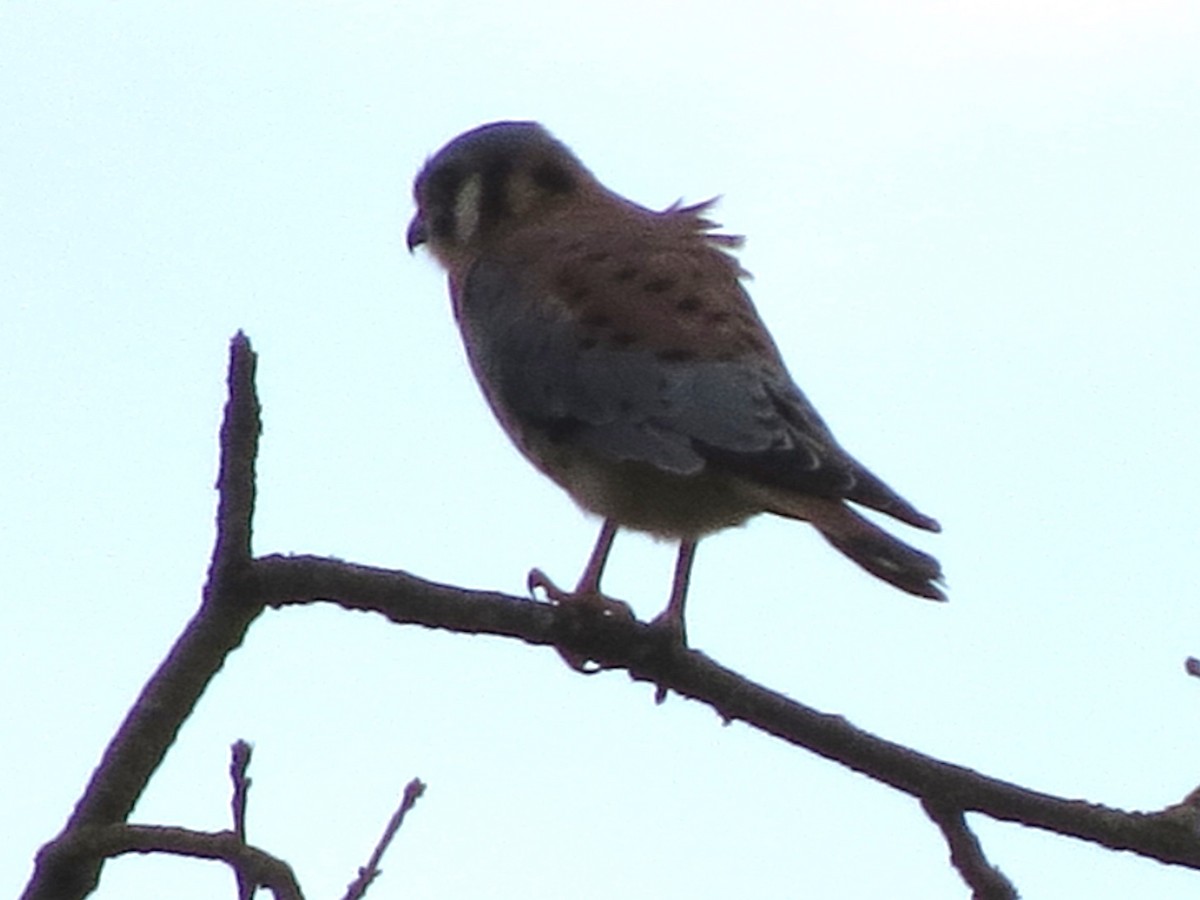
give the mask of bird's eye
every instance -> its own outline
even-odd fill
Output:
[[[565,168],[553,162],[545,161],[534,167],[531,173],[532,179],[536,186],[550,193],[568,193],[574,186],[574,178]]]

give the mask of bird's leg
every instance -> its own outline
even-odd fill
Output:
[[[617,525],[610,519],[606,519],[603,524],[596,543],[585,569],[582,574],[574,592],[575,596],[586,595],[595,595],[602,596],[600,589],[600,582],[606,562],[617,532]]]
[[[665,648],[669,652],[685,649],[687,645],[684,617],[684,609],[690,578],[690,574],[698,541],[693,539],[683,539],[680,544],[669,601],[666,609],[650,623],[651,628],[659,632],[665,641]],[[660,705],[666,700],[668,688],[665,684],[658,683],[655,692],[655,703]]]
[[[538,568],[529,571],[527,582],[531,595],[540,588],[552,603],[560,607],[560,615],[567,628],[568,632],[585,633],[596,624],[596,620],[615,616],[630,620],[635,619],[631,608],[621,601],[606,597],[600,591],[600,580],[617,531],[617,525],[612,519],[605,519],[595,546],[574,591],[570,593],[559,588]],[[585,674],[594,674],[604,667],[592,662],[587,654],[572,649],[569,641],[556,644],[557,652],[570,667]]]
[[[652,621],[651,626],[664,630],[681,645],[686,646],[686,634],[684,620],[684,609],[690,578],[690,574],[698,542],[693,539],[683,539],[680,544],[668,606],[663,612]]]
[[[552,602],[557,604],[578,603],[588,603],[598,608],[606,614],[619,613],[626,617],[632,617],[632,613],[626,604],[603,595],[600,590],[600,582],[606,562],[617,532],[617,525],[612,519],[605,519],[595,546],[574,591],[565,591],[558,587],[541,570],[536,568],[530,571],[526,582],[531,593],[540,588]]]

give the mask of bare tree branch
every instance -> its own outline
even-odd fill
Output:
[[[726,721],[740,720],[920,799],[944,831],[959,859],[983,858],[961,821],[964,812],[979,812],[996,819],[1033,826],[1177,865],[1200,869],[1200,801],[1195,796],[1158,813],[1129,812],[1030,790],[923,754],[865,732],[839,716],[822,713],[754,683],[697,652],[664,642],[661,632],[634,620],[593,614],[581,605],[561,606],[487,592],[466,590],[425,581],[408,574],[315,557],[251,556],[251,530],[254,501],[254,462],[260,428],[259,407],[253,384],[255,357],[246,338],[239,333],[231,344],[228,402],[222,427],[217,538],[202,606],[143,690],[114,737],[62,833],[40,850],[24,899],[65,900],[83,897],[96,886],[104,859],[113,852],[94,838],[120,831],[136,801],[205,688],[266,604],[277,607],[329,601],[350,610],[379,612],[393,622],[474,634],[490,634],[555,648],[564,659],[593,660],[602,668],[626,670],[631,677],[709,705]],[[154,850],[165,849],[172,829],[160,829]]]
[[[139,695],[110,743],[62,833],[39,852],[35,870],[23,896],[24,900],[67,900],[88,895],[97,885],[104,857],[89,859],[77,853],[59,853],[54,847],[82,829],[124,822],[206,687],[234,648],[240,645],[251,622],[264,608],[250,581],[250,524],[254,495],[254,461],[260,429],[259,406],[254,386],[255,357],[246,338],[240,332],[230,344],[229,393],[221,434],[222,454],[218,488],[220,492],[215,553],[201,607]]]
[[[402,824],[405,817],[425,790],[425,784],[415,777],[406,787],[399,806],[389,821],[366,866],[360,869],[357,878],[348,887],[344,900],[361,900],[371,884],[380,873],[379,863]]]
[[[68,840],[57,845],[58,852],[83,858],[112,858],[132,852],[143,853],[162,853],[222,861],[231,866],[251,885],[267,887],[278,900],[303,900],[303,895],[290,866],[285,862],[261,850],[245,844],[233,831],[205,832],[181,828],[123,824],[83,828],[73,833]]]
[[[923,806],[930,818],[942,831],[949,847],[951,862],[971,889],[973,900],[1018,900],[1019,895],[1015,888],[999,869],[988,862],[976,837],[967,826],[963,812],[959,809],[926,799]]]
[[[261,426],[261,407],[256,393],[255,380],[257,357],[245,335],[239,331],[232,340],[227,381],[229,394],[220,431],[220,459],[217,483],[218,499],[215,546],[206,589],[206,599],[223,587],[228,579],[237,575],[237,570],[249,564],[252,556],[252,524],[256,493],[255,470]]]
[[[1025,824],[1191,868],[1200,868],[1200,839],[1197,835],[1197,808],[1184,803],[1156,813],[1131,812],[1034,791],[920,753],[857,728],[842,717],[817,711],[749,680],[695,650],[663,645],[660,634],[644,623],[613,617],[586,618],[576,609],[493,593],[456,589],[407,574],[313,557],[267,556],[254,561],[254,570],[265,601],[274,606],[330,601],[347,609],[377,612],[398,623],[517,638],[529,644],[562,647],[577,658],[594,660],[604,667],[625,669],[634,680],[650,682],[711,706],[724,721],[739,720],[862,773],[920,799],[929,799],[1001,820]]]

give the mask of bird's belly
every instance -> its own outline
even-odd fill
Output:
[[[761,501],[755,500],[739,479],[724,474],[705,471],[692,475],[681,475],[664,471],[648,463],[625,461],[616,462],[566,446],[544,445],[529,455],[532,461],[570,494],[582,508],[614,521],[624,527],[647,532],[661,537],[694,539],[715,531],[740,524],[764,510]]]

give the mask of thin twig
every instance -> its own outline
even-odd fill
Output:
[[[941,830],[949,847],[951,862],[972,892],[972,900],[1018,900],[1019,895],[1014,886],[1001,871],[988,862],[976,837],[966,824],[962,810],[927,798],[921,803],[929,817]]]
[[[245,845],[247,839],[246,816],[249,789],[251,781],[247,774],[252,754],[252,745],[243,740],[237,740],[231,747],[230,774],[233,786],[233,792],[231,802],[234,832],[238,839]],[[239,900],[252,900],[256,885],[248,879],[243,869],[236,869]]]
[[[349,885],[343,900],[361,900],[372,882],[380,874],[379,863],[401,825],[406,815],[413,807],[418,799],[424,792],[426,785],[415,777],[406,787],[400,804],[387,825],[366,866],[360,869],[357,878]]]
[[[303,900],[303,895],[291,867],[286,862],[259,849],[246,844],[232,831],[206,832],[170,827],[120,824],[97,829],[85,829],[73,837],[75,845],[69,848],[77,853],[98,854],[102,857],[114,857],[128,853],[163,853],[222,861],[240,871],[250,883],[260,885],[271,891],[278,900]]]

